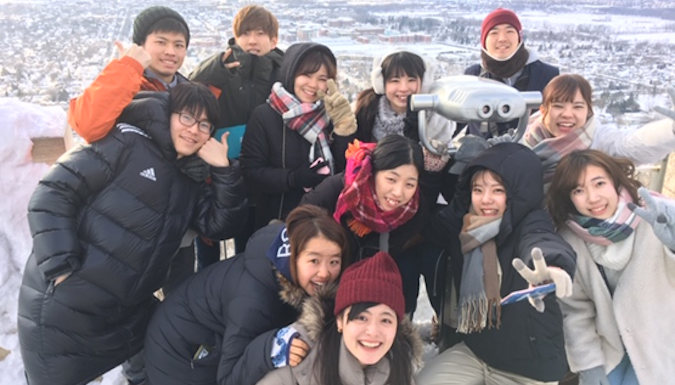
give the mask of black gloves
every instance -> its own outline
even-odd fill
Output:
[[[294,170],[289,173],[289,185],[292,187],[296,187],[313,188],[326,178],[329,174],[320,174],[317,172],[323,168],[329,165],[324,161],[322,161],[309,168],[302,167]]]

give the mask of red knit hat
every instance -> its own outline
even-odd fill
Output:
[[[342,274],[335,301],[334,315],[338,315],[346,308],[357,303],[370,302],[387,305],[394,310],[399,320],[403,318],[405,310],[405,302],[402,287],[402,279],[398,267],[390,255],[384,252],[378,252],[374,256],[358,262],[347,268]]]
[[[512,26],[520,33],[522,33],[522,27],[518,17],[513,11],[503,8],[498,8],[487,15],[483,21],[481,28],[481,46],[485,49],[485,42],[487,35],[491,29],[500,24],[508,24]]]

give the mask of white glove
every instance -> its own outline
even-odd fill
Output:
[[[571,277],[563,270],[559,268],[547,266],[540,248],[533,248],[531,252],[534,268],[534,270],[528,268],[520,258],[516,258],[512,261],[512,265],[521,276],[532,286],[537,286],[553,282],[556,286],[556,298],[563,298],[571,296],[573,289]],[[529,302],[537,311],[542,312],[546,309],[542,298],[538,298],[528,297]]]

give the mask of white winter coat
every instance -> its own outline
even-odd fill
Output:
[[[577,372],[602,365],[607,373],[611,372],[620,362],[627,351],[640,384],[661,384],[672,383],[675,372],[675,333],[673,329],[675,322],[675,254],[666,248],[655,235],[650,224],[642,220],[632,236],[621,242],[630,242],[631,258],[621,274],[612,297],[598,267],[592,258],[587,243],[566,227],[560,230],[560,234],[577,251],[577,270],[574,277],[573,296],[559,300],[564,316],[565,343],[569,365],[572,371]]]

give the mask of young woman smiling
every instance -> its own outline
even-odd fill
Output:
[[[592,110],[592,87],[582,76],[574,74],[566,74],[555,77],[544,90],[540,114],[533,115],[521,143],[532,149],[540,158],[544,167],[544,183],[549,184],[556,167],[562,157],[576,150],[593,149],[602,151],[610,155],[628,158],[637,164],[647,164],[657,162],[669,154],[675,147],[675,133],[672,119],[664,119],[649,123],[637,129],[623,129],[599,124]]]
[[[345,270],[334,298],[329,294],[307,300],[303,308],[303,313],[299,320],[288,327],[300,338],[307,340],[311,348],[308,356],[296,367],[287,366],[267,374],[257,385],[307,385],[312,384],[335,385],[408,385],[414,383],[412,375],[421,362],[421,341],[404,314],[404,302],[399,271],[395,263],[387,253],[379,252],[372,257],[354,264]]]
[[[253,384],[267,372],[274,369],[272,346],[273,333],[265,335],[269,331],[285,326],[297,319],[302,301],[320,288],[337,280],[346,261],[347,241],[342,227],[331,218],[326,211],[316,206],[307,205],[297,208],[289,214],[286,224],[272,224],[258,231],[250,238],[245,252],[234,257],[214,264],[195,275],[162,303],[151,320],[145,344],[145,355],[148,384],[176,385],[233,384]]]
[[[425,224],[427,216],[427,204],[419,193],[419,176],[423,166],[423,156],[421,147],[407,138],[397,135],[383,137],[377,144],[357,142],[350,144],[347,154],[347,168],[345,172],[328,178],[311,192],[304,196],[301,204],[314,204],[328,209],[336,220],[348,231],[351,257],[357,260],[371,256],[378,251],[388,251],[395,259],[403,250],[405,245]]]
[[[283,220],[293,208],[297,206],[305,192],[318,184],[329,175],[341,172],[345,166],[344,152],[356,129],[356,120],[347,100],[336,88],[337,64],[335,57],[328,47],[314,43],[298,43],[289,47],[285,54],[278,76],[279,82],[275,83],[267,103],[257,107],[252,114],[243,138],[240,159],[244,180],[257,205],[255,225],[256,229],[266,225],[273,219]]]
[[[555,172],[548,197],[548,207],[559,228],[559,232],[577,253],[577,265],[572,296],[561,300],[561,307],[564,315],[565,345],[571,371],[580,372],[580,385],[601,384],[620,385],[661,384],[670,382],[675,371],[675,353],[667,336],[675,319],[675,202],[655,195],[644,189],[634,177],[635,166],[626,159],[613,158],[599,151],[585,150],[571,153],[562,159]]]

